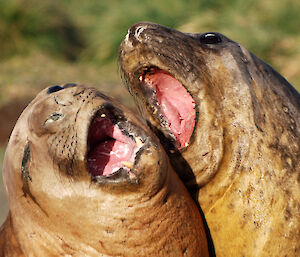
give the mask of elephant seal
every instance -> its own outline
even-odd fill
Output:
[[[139,23],[131,27],[119,50],[119,59],[122,75],[129,90],[136,100],[140,110],[167,150],[173,166],[202,208],[212,236],[217,256],[300,256],[300,122],[300,94],[275,70],[237,43],[218,33],[190,34],[177,31],[160,25],[148,23]]]
[[[72,84],[61,86],[54,86],[41,91],[24,111],[17,122],[7,146],[4,163],[4,181],[8,195],[10,212],[7,220],[1,229],[0,240],[0,256],[191,256],[208,256],[206,238],[200,214],[194,202],[173,170],[158,140],[140,120],[114,100],[93,88]]]

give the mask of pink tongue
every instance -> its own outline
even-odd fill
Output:
[[[117,126],[112,124],[110,120],[106,118],[99,118],[94,121],[90,131],[88,142],[91,148],[90,152],[88,154],[88,167],[91,174],[95,176],[98,175],[102,175],[104,176],[109,175],[115,172],[120,168],[124,166],[122,162],[127,161],[134,162],[134,152],[136,145],[134,141],[129,138],[125,136]]]
[[[177,147],[180,149],[188,145],[189,141],[194,129],[195,123],[196,114],[195,107],[195,103],[192,97],[182,85],[182,84],[173,77],[167,73],[163,71],[158,71],[154,73],[146,75],[145,81],[149,84],[155,87],[156,91],[157,100],[163,114],[169,123],[169,128],[171,132],[175,137],[177,141]]]

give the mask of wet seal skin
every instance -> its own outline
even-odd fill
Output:
[[[115,101],[93,88],[72,84],[49,87],[38,94],[21,115],[13,131],[6,151],[3,168],[5,185],[10,205],[10,211],[7,219],[0,229],[0,256],[133,256],[208,256],[206,238],[200,214],[194,202],[169,163],[166,155],[158,140],[146,126],[135,115]]]
[[[300,97],[298,92],[275,70],[237,43],[218,33],[190,34],[181,32],[155,24],[147,23],[140,23],[131,27],[120,47],[119,58],[123,78],[129,90],[134,97],[149,126],[156,132],[168,153],[174,168],[201,206],[211,233],[217,256],[300,256],[300,122]]]

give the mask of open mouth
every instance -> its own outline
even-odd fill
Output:
[[[161,125],[166,128],[175,141],[175,144],[178,149],[182,149],[188,146],[195,127],[196,112],[195,108],[196,104],[194,100],[190,94],[180,82],[167,72],[156,67],[148,67],[141,70],[139,80],[145,95],[148,102],[151,107],[152,115],[158,119]]]
[[[136,154],[143,144],[141,140],[137,137],[130,136],[123,131],[109,114],[101,111],[97,112],[90,125],[87,143],[88,143],[87,164],[88,169],[92,177],[110,177],[119,173],[128,174],[129,178],[135,178],[136,176],[132,170],[134,163]]]

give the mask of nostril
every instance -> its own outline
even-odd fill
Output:
[[[133,25],[128,31],[128,35],[127,33],[126,39],[130,41],[134,44],[134,43],[141,42],[143,38],[142,37],[142,33],[145,29],[146,27],[145,25],[137,24],[135,25]]]
[[[139,41],[140,34],[142,33],[145,28],[141,26],[138,26],[135,31],[135,36]]]

